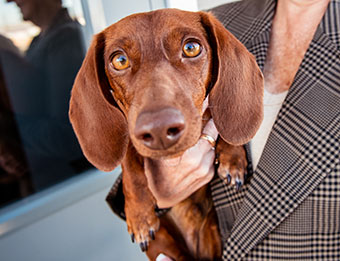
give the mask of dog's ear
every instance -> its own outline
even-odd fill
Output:
[[[100,170],[109,171],[115,168],[122,160],[126,152],[129,140],[128,136],[127,121],[123,114],[118,108],[110,92],[110,86],[105,71],[104,54],[105,42],[105,37],[103,32],[95,36],[76,78],[72,91],[69,114],[71,122],[82,149],[85,155],[90,162]]]
[[[216,126],[222,138],[227,142],[234,145],[240,145],[246,143],[254,136],[262,121],[263,115],[263,76],[254,58],[242,44],[210,13],[200,12],[202,24],[205,28],[212,51],[212,76],[213,86],[209,94],[209,106]]]

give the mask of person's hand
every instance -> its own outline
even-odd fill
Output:
[[[161,208],[167,208],[175,205],[189,196],[194,192],[211,181],[214,175],[214,164],[215,152],[209,141],[201,138],[196,145],[184,152],[182,156],[170,159],[154,160],[147,158],[144,159],[146,176],[148,181],[148,186],[157,201],[157,206]],[[212,119],[206,124],[206,125],[202,133],[206,134],[216,140],[218,135],[218,133]],[[207,107],[207,102],[206,100],[203,107]]]
[[[168,257],[161,253],[161,254],[158,255],[156,259],[156,261],[172,261],[172,259]]]

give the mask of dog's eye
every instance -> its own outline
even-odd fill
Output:
[[[114,55],[111,61],[111,63],[116,70],[123,70],[129,67],[130,64],[128,59],[124,54],[120,53],[119,53],[115,55]]]
[[[183,48],[182,48],[184,56],[187,57],[194,57],[198,56],[201,52],[201,46],[198,42],[192,41],[184,44]]]

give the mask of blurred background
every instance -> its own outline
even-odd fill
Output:
[[[101,172],[93,168],[83,156],[73,132],[67,116],[69,97],[73,82],[93,35],[109,25],[130,14],[164,8],[176,8],[193,11],[204,10],[234,0],[127,0],[123,1],[113,0],[0,0],[0,261],[35,260],[81,260],[85,261],[118,260],[147,260],[136,245],[132,244],[124,222],[114,215],[104,200],[120,171],[120,167],[109,173]]]

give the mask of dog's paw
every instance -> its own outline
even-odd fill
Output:
[[[235,146],[228,144],[221,139],[220,139],[217,145],[216,150],[217,159],[218,167],[217,172],[220,178],[224,180],[228,184],[233,184],[238,191],[244,183],[246,172],[247,174],[247,161],[246,154],[245,150],[243,146]]]
[[[140,247],[143,252],[148,250],[148,248],[150,241],[155,239],[155,233],[159,230],[160,222],[153,209],[151,211],[143,210],[143,212],[137,212],[136,209],[143,209],[141,208],[131,209],[127,208],[125,209],[126,215],[126,221],[129,233],[131,237],[132,242],[138,243]]]

